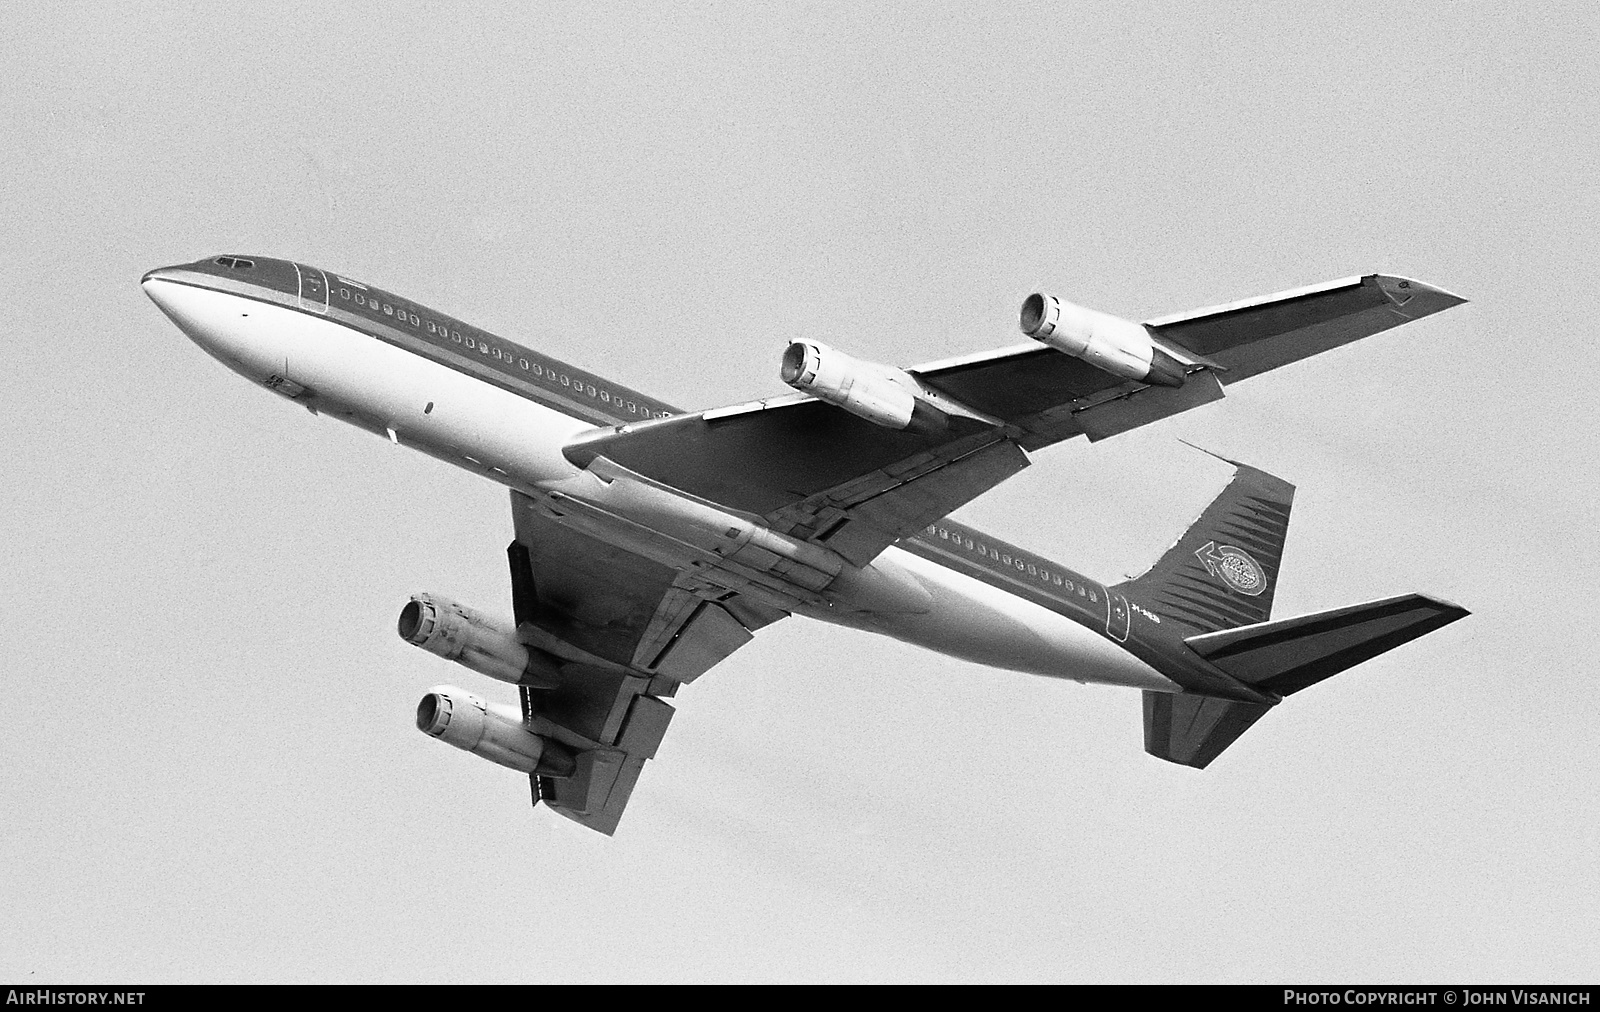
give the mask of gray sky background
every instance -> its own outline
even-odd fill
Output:
[[[0,189],[10,360],[0,379],[6,730],[0,742],[0,978],[15,981],[521,981],[690,980],[1591,981],[1600,976],[1600,868],[1594,430],[1599,15],[1592,3],[1222,6],[1114,3],[943,12],[921,5],[690,9],[273,4],[258,16],[236,5],[10,5],[0,52]],[[959,516],[1109,581],[1149,565],[1227,476],[1180,437],[1278,473],[1300,486],[1276,608],[1284,616],[1420,589],[1464,603],[1471,618],[1293,698],[1200,774],[1143,755],[1138,694],[991,671],[801,619],[778,624],[678,698],[678,718],[613,841],[529,807],[523,778],[419,735],[413,709],[424,688],[448,680],[508,701],[513,692],[402,644],[393,623],[409,592],[428,589],[509,613],[507,494],[499,487],[294,407],[223,370],[162,318],[136,285],[144,269],[225,251],[292,257],[378,284],[692,409],[774,393],[784,340],[811,335],[867,358],[906,365],[1016,341],[1015,307],[1034,286],[1136,319],[1382,269],[1463,293],[1472,304],[1233,388],[1227,401],[1111,441],[1045,449],[1030,469]]]

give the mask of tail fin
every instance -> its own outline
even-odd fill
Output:
[[[1235,477],[1177,542],[1144,575],[1111,589],[1163,617],[1202,633],[1262,622],[1269,619],[1294,495],[1294,485],[1260,470],[1231,461],[1237,469]]]
[[[1179,694],[1144,692],[1145,749],[1151,756],[1203,769],[1267,712],[1275,701],[1466,616],[1466,609],[1416,593],[1279,621],[1269,621],[1294,491],[1293,485],[1259,470],[1232,461],[1238,470],[1229,485],[1146,574],[1111,589],[1190,633],[1178,632],[1186,649],[1212,668],[1264,694],[1267,702],[1257,703],[1208,696],[1202,682]]]

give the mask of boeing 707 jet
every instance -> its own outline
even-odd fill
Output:
[[[788,344],[778,368],[793,393],[702,411],[684,411],[389,292],[300,262],[229,254],[148,272],[142,288],[182,332],[233,371],[289,400],[486,477],[509,488],[515,536],[509,547],[512,619],[507,621],[426,592],[404,604],[397,627],[404,640],[519,689],[519,704],[500,703],[449,685],[427,692],[416,713],[424,733],[529,776],[533,801],[604,834],[613,834],[647,759],[655,756],[675,709],[668,700],[771,624],[792,615],[879,633],[944,654],[1008,670],[1141,690],[1146,751],[1170,762],[1203,768],[1284,697],[1468,614],[1456,605],[1414,594],[1274,621],[1271,612],[1294,487],[1247,465],[1146,574],[1111,586],[949,518],[954,510],[1029,465],[1029,454],[1078,435],[1094,442],[1222,398],[1231,384],[1463,303],[1464,299],[1415,281],[1375,273],[1137,323],[1037,292],[1022,303],[1022,344],[903,369],[871,363],[809,339]]]

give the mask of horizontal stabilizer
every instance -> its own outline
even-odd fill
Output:
[[[1298,617],[1187,637],[1185,643],[1207,661],[1241,681],[1284,697],[1468,615],[1464,608],[1420,595],[1412,594]]]
[[[1178,764],[1203,769],[1269,710],[1270,706],[1188,694],[1172,694],[1147,690],[1143,694],[1145,749],[1150,755]]]

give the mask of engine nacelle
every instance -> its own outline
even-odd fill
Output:
[[[417,727],[426,734],[503,766],[525,773],[564,777],[571,776],[575,767],[574,757],[568,749],[527,730],[516,707],[488,702],[473,694],[453,686],[437,686],[421,699],[417,711]]]
[[[930,427],[943,428],[948,424],[948,416],[917,395],[919,384],[904,371],[878,364],[863,362],[818,342],[806,340],[791,343],[784,353],[780,373],[782,380],[794,388],[881,426],[899,430]]]
[[[425,593],[415,595],[403,609],[398,620],[398,634],[409,643],[495,679],[525,686],[553,687],[560,682],[555,666],[519,641],[514,628],[466,608],[450,600]]]
[[[1184,366],[1153,343],[1148,331],[1138,323],[1076,305],[1043,293],[1029,295],[1022,305],[1020,323],[1023,334],[1119,377],[1171,387],[1182,386],[1185,375]]]

